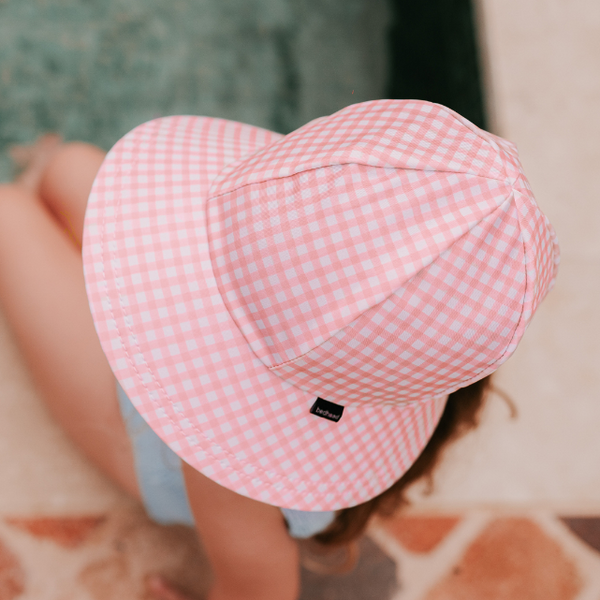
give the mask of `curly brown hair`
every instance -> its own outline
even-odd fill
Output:
[[[432,436],[423,451],[405,474],[391,487],[378,496],[362,504],[339,511],[334,522],[324,531],[314,536],[313,539],[320,544],[329,546],[346,544],[354,540],[363,533],[371,516],[375,514],[390,516],[399,506],[407,504],[406,491],[411,484],[424,477],[430,478],[447,445],[478,425],[480,412],[490,387],[491,375],[480,380],[449,395],[444,411]]]

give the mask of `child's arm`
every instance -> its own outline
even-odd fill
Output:
[[[198,531],[212,565],[216,579],[207,600],[296,600],[299,594],[299,557],[297,544],[287,532],[282,514],[278,508],[249,499],[220,486],[183,462],[183,471],[191,507]]]

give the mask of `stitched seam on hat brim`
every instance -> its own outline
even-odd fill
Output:
[[[207,447],[203,448],[203,451],[212,456],[217,462],[219,459],[213,452],[209,450],[210,446],[217,446],[221,452],[230,457],[236,462],[243,464],[247,464],[260,473],[262,473],[266,476],[268,484],[272,486],[277,485],[271,481],[277,476],[275,474],[271,475],[261,467],[239,458],[233,453],[214,441],[207,437],[205,433],[196,424],[190,424],[195,432],[207,442]],[[144,380],[126,346],[123,341],[119,327],[116,328],[125,355],[132,371],[137,375],[138,380],[142,386],[148,393],[148,399],[164,411],[165,416],[177,432],[178,430],[185,439],[190,436],[183,431],[178,421],[174,420],[164,406],[159,404],[157,400],[151,400],[151,391]],[[154,371],[149,365],[140,347],[136,344],[139,356],[143,358],[143,363],[156,388],[162,395],[164,399],[170,402],[171,398],[155,375]],[[247,479],[251,485],[252,476],[241,471],[238,471],[231,467],[227,469],[235,472],[240,479]],[[137,336],[123,318],[127,331],[137,340]],[[130,317],[129,313],[125,310],[125,306],[119,301],[120,307],[123,315]],[[288,483],[288,480],[284,480],[287,485],[282,486],[293,491],[294,489],[292,482]],[[112,303],[109,299],[110,313],[116,323],[118,322],[114,315],[112,308]],[[121,203],[120,195],[118,200],[115,204],[115,214]],[[118,277],[115,277],[115,290],[119,291],[117,281]],[[113,242],[116,235],[117,227],[113,234]],[[118,173],[122,173],[121,165],[119,165]],[[137,159],[133,161],[133,165],[137,164]],[[122,295],[119,293],[119,300]]]
[[[195,424],[191,424],[193,431],[207,443],[201,449],[216,462],[220,462],[221,458],[217,457],[210,447],[216,447],[234,463],[251,467],[255,471],[251,474],[246,473],[241,469],[236,469],[230,465],[225,469],[221,466],[221,470],[235,473],[240,480],[247,482],[245,487],[254,490],[256,486],[252,484],[252,480],[262,474],[261,484],[275,488],[279,487],[278,493],[281,488],[294,494],[297,489],[298,482],[287,479],[284,474],[270,473],[262,467],[239,457],[210,438]],[[159,400],[151,400],[151,391],[138,369],[132,355],[127,351],[127,347],[123,342],[123,338],[121,334],[121,330],[117,325],[116,329],[123,351],[132,370],[136,375],[139,383],[148,393],[148,398],[156,406],[164,410],[165,416],[175,430],[180,432],[184,439],[190,436],[182,430],[178,421],[174,421],[163,405],[159,405]],[[143,359],[143,363],[156,387],[156,388],[166,401],[170,403],[170,397],[160,382],[156,377],[154,371],[149,366],[141,350],[138,345],[139,356]],[[311,490],[311,495],[321,502],[326,501],[328,493],[324,492],[320,493],[316,490]],[[106,236],[102,234],[101,249],[101,256],[105,256],[105,246],[108,257],[110,256],[109,244],[104,243]],[[109,312],[115,323],[118,323],[113,310],[113,304],[107,293],[106,299],[110,308]],[[109,290],[104,266],[106,261],[102,260],[102,275],[105,289]],[[102,210],[102,220],[103,232],[106,232],[106,211]],[[115,215],[118,214],[117,208],[122,204],[120,194],[114,205]],[[119,299],[119,304],[123,315],[130,316],[122,304]],[[126,330],[137,338],[130,326],[125,323]],[[117,175],[122,172],[122,165],[118,165]],[[117,228],[114,229],[112,241],[115,239]],[[115,276],[115,288],[118,293],[118,288]],[[137,162],[137,158],[131,162],[134,166]],[[146,123],[138,127],[143,127]]]

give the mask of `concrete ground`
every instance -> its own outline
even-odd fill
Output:
[[[600,421],[600,335],[600,206],[595,165],[600,161],[598,102],[600,94],[600,5],[589,0],[561,3],[550,0],[479,0],[478,9],[492,130],[516,143],[539,204],[555,226],[563,252],[557,286],[544,303],[516,353],[500,371],[496,383],[519,410],[515,420],[499,394],[491,398],[481,427],[456,444],[448,453],[435,478],[432,495],[416,486],[413,507],[387,522],[376,521],[361,544],[362,557],[353,573],[326,577],[303,572],[303,599],[452,600],[479,598],[495,600],[597,600],[600,596],[600,449],[597,432]],[[81,600],[141,598],[146,573],[161,571],[201,594],[210,578],[200,548],[185,528],[163,528],[150,523],[141,511],[84,461],[49,418],[34,389],[6,325],[0,318],[0,600]],[[366,2],[350,1],[337,14],[329,1],[327,18],[309,11],[303,33],[289,34],[298,15],[284,2],[280,12],[259,12],[266,4],[255,1],[226,34],[211,30],[211,17],[197,2],[198,22],[224,49],[227,65],[246,60],[247,77],[263,77],[259,86],[223,74],[202,50],[202,35],[192,51],[182,45],[173,48],[172,63],[160,67],[142,48],[130,48],[135,73],[156,69],[165,90],[178,86],[199,86],[175,106],[182,112],[192,111],[193,97],[202,98],[205,113],[245,120],[247,103],[282,107],[246,120],[283,130],[354,101],[383,95],[385,75],[372,65],[386,59],[379,41],[385,29],[385,8],[374,17]],[[111,44],[124,44],[135,27],[148,27],[156,49],[170,28],[190,29],[176,13],[147,17],[138,3],[111,3],[89,32],[76,25],[85,10],[101,10],[95,5],[62,3],[73,24],[58,42],[43,25],[48,3],[7,0],[0,4],[1,143],[29,141],[39,133],[39,122],[56,123],[64,135],[82,131],[102,145],[157,109],[134,104],[134,84],[122,75],[119,53],[110,53]],[[341,43],[351,51],[356,34],[372,38],[371,61],[350,57],[332,73],[318,67],[313,75],[290,59],[298,49],[311,47],[310,35],[337,30],[347,33],[320,37],[319,53],[335,55]],[[36,71],[18,65],[27,51],[56,62],[56,78],[34,104],[9,98],[8,86],[19,85],[24,98],[36,98]],[[255,52],[246,58],[229,45],[227,36],[249,34],[240,24],[244,19],[265,19],[264,37],[252,37]],[[49,101],[63,76],[76,93],[93,96],[93,111],[85,113],[83,100],[66,109]],[[8,5],[30,23],[32,35],[18,36],[1,16]],[[329,85],[328,94],[313,95],[297,83],[311,77],[314,86]],[[109,67],[116,75],[101,86],[96,79]],[[64,73],[79,68],[82,76],[71,81]],[[70,54],[58,51],[58,43],[80,50]]]

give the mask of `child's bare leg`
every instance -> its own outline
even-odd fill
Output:
[[[213,568],[214,582],[207,600],[296,600],[299,593],[299,556],[298,545],[288,534],[279,508],[250,499],[225,488],[203,475],[187,464],[183,462],[183,473],[196,525]]]
[[[83,142],[62,143],[61,137],[56,134],[47,134],[40,137],[34,144],[12,147],[10,151],[11,156],[21,171],[14,183],[33,192],[43,201],[60,224],[69,234],[75,244],[80,247],[83,229],[83,223],[87,201],[94,178],[106,154],[100,148]]]
[[[133,495],[139,497],[130,444],[118,407],[114,378],[99,343],[93,324],[85,292],[80,251],[36,194],[24,185],[0,185],[0,305],[16,337],[18,345],[51,412],[79,447],[108,475]],[[50,195],[50,207],[64,207],[72,221],[74,234],[81,240],[81,226],[87,195],[83,198],[67,194],[64,199]]]
[[[80,247],[82,239],[84,217],[87,201],[94,178],[104,158],[105,154],[102,150],[92,145],[81,142],[71,142],[62,146],[51,158],[40,180],[38,192],[43,201]]]

